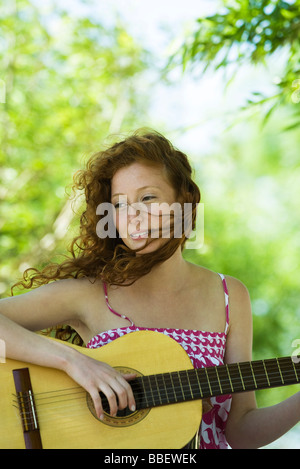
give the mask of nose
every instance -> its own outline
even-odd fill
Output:
[[[148,214],[148,208],[145,204],[137,202],[138,203],[128,204],[127,211],[128,216],[141,217],[144,215],[144,216]]]
[[[141,223],[143,223],[143,218],[141,214],[141,210],[138,209],[130,205],[128,207],[127,218],[128,216],[128,222],[130,227],[135,227],[132,229],[130,228],[131,231],[139,231],[141,226]]]
[[[140,215],[140,210],[131,205],[128,205],[128,212],[127,210],[128,216],[135,216],[133,217]]]
[[[139,205],[141,204],[135,203],[137,204],[128,205],[127,212],[129,231],[132,232],[139,231],[141,228],[142,225],[144,228],[145,222],[147,225],[147,218],[145,212],[141,206]]]

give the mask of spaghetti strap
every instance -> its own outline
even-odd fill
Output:
[[[111,312],[119,317],[120,317],[127,320],[131,323],[131,326],[134,326],[134,324],[132,320],[126,316],[124,315],[122,315],[115,311],[110,305],[108,300],[107,287],[107,286],[105,282],[103,282],[103,286],[105,298],[106,304],[108,308]]]
[[[218,273],[222,281],[223,289],[224,289],[225,303],[226,322],[225,331],[225,335],[227,334],[229,326],[229,297],[227,283],[224,275],[220,273]],[[125,319],[131,323],[131,326],[135,326],[134,322],[128,317],[126,315],[122,315],[120,314],[111,307],[109,303],[107,290],[107,286],[105,282],[103,282],[103,286],[106,304],[108,308],[111,312],[117,316],[122,318]]]
[[[227,284],[224,274],[218,273],[222,281],[224,291],[225,299],[225,307],[226,319],[225,334],[227,334],[229,326],[229,296]]]

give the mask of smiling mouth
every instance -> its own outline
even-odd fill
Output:
[[[139,232],[131,234],[130,235],[131,238],[134,239],[147,238],[148,236],[148,231],[142,231],[140,232]]]

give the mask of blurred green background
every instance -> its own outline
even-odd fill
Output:
[[[23,0],[1,1],[0,8],[0,296],[5,297],[27,267],[39,267],[65,253],[68,242],[76,233],[77,218],[73,213],[68,190],[74,172],[83,166],[87,158],[117,135],[145,126],[158,130],[190,156],[201,191],[205,209],[205,242],[201,250],[186,250],[185,256],[192,261],[217,271],[237,277],[247,285],[252,299],[254,322],[254,359],[293,354],[293,341],[300,339],[300,273],[299,269],[300,239],[299,233],[300,221],[300,1],[261,0],[201,1],[192,0],[159,2],[75,0],[66,2]],[[260,406],[274,404],[296,391],[297,386],[256,393]],[[291,447],[295,447],[294,433],[290,435]]]

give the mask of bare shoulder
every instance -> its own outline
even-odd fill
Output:
[[[63,279],[55,282],[48,288],[53,288],[53,292],[57,297],[57,301],[61,300],[64,304],[68,302],[70,308],[74,314],[74,318],[80,318],[83,311],[87,309],[88,305],[92,303],[94,299],[99,301],[100,293],[102,290],[102,282],[98,279],[88,277],[76,279],[75,278],[67,279]]]
[[[63,295],[73,295],[73,297],[77,299],[86,292],[90,292],[94,290],[99,289],[99,287],[103,283],[98,279],[87,277],[82,278],[77,278],[79,279],[74,278],[64,279],[58,280],[47,285],[45,285],[45,288],[52,289],[59,293]]]
[[[191,263],[190,264],[190,276],[191,284],[194,284],[198,286],[201,284],[218,291],[220,290],[220,274],[203,266]],[[226,279],[230,277],[226,277]]]
[[[212,280],[213,278],[217,278],[218,274],[217,274],[213,271],[203,266],[189,262],[188,263],[190,270],[190,277],[191,279],[195,279],[196,282],[199,282],[199,280]]]
[[[82,278],[78,279],[72,278],[67,279],[61,279],[39,287],[27,293],[28,298],[34,299],[34,297],[38,298],[42,301],[46,302],[51,298],[58,304],[62,303],[69,306],[68,309],[77,310],[76,305],[78,305],[85,300],[85,296],[97,288],[99,288],[99,281],[89,278]],[[21,298],[25,295],[21,295],[19,297]]]
[[[192,278],[197,285],[201,281],[207,283],[215,284],[220,285],[220,274],[214,271],[202,266],[195,264],[190,263],[191,280]],[[249,293],[247,288],[243,282],[236,278],[228,275],[224,275],[226,282],[230,295],[229,295],[233,301],[245,301],[249,300]]]
[[[252,320],[251,304],[250,295],[248,289],[243,282],[236,278],[229,276],[225,276],[228,289],[231,322],[239,322],[239,323],[247,321]]]
[[[87,290],[89,291],[99,289],[99,287],[103,283],[98,279],[90,277],[84,277],[82,278],[76,278],[62,279],[52,283],[51,285],[55,288],[73,292],[73,293],[77,294]]]
[[[228,287],[229,295],[234,302],[248,302],[250,299],[250,297],[248,289],[244,283],[238,279],[234,277],[226,275],[225,276],[226,282]]]
[[[84,303],[97,287],[99,292],[99,283],[88,278],[80,279],[75,279],[72,278],[59,280],[43,285],[32,290],[15,296],[0,300],[0,312],[19,324],[31,330],[39,330],[59,324],[76,320],[80,314]]]
[[[228,294],[230,317],[230,329],[233,324],[249,322],[252,318],[250,297],[248,289],[242,281],[232,276],[224,274],[227,290],[228,288]],[[191,264],[191,274],[192,282],[196,285],[200,285],[200,283],[204,286],[206,293],[211,292],[218,296],[221,290],[220,285],[220,274],[204,267],[193,264]]]

